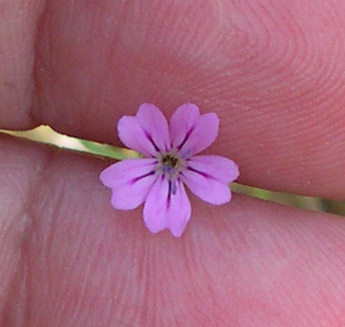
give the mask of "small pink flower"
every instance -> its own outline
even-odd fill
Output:
[[[118,129],[119,137],[126,146],[143,154],[146,158],[132,159],[126,159],[107,168],[101,173],[100,177],[103,184],[112,189],[111,203],[114,208],[125,210],[133,209],[145,202],[143,215],[146,226],[151,232],[155,233],[167,228],[176,237],[181,236],[191,215],[191,205],[185,190],[184,183],[189,187],[190,191],[205,201],[217,205],[229,202],[231,198],[229,183],[236,179],[239,174],[238,168],[234,162],[224,157],[213,155],[195,155],[212,144],[218,135],[219,120],[215,112],[201,115],[197,106],[192,104],[185,104],[179,107],[172,116],[169,125],[165,117],[157,107],[151,104],[141,104],[136,116],[123,116],[118,123]]]

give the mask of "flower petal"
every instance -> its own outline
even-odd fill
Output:
[[[114,208],[125,210],[134,209],[144,202],[157,176],[154,174],[154,170],[157,163],[155,159],[128,159],[112,165],[101,172],[100,179],[104,185],[112,189],[112,195],[111,202]]]
[[[239,176],[238,168],[234,162],[226,158],[218,156],[196,156],[186,161],[188,165],[186,170],[181,173],[182,179],[193,193],[205,201],[218,205],[229,202],[231,198],[231,192],[228,184]]]
[[[157,147],[161,150],[169,151],[170,146],[170,140],[168,123],[165,117],[162,113],[157,107],[152,104],[148,104],[144,103],[140,107],[137,114],[137,118],[140,125],[147,135]]]
[[[179,148],[182,157],[187,158],[205,149],[213,143],[218,135],[219,123],[218,117],[215,113],[211,113],[200,115],[197,105],[187,104],[178,108],[173,115],[170,122],[170,130],[173,146]]]
[[[123,116],[119,121],[117,126],[118,130],[118,134],[122,142],[129,148],[137,151],[149,157],[154,157],[157,151],[152,143],[147,136],[144,131],[139,124],[137,117],[129,116]]]
[[[176,189],[172,190],[173,188],[170,182],[162,176],[163,177],[157,179],[150,192],[146,200],[144,208],[144,220],[147,227],[151,232],[155,233],[167,228],[168,228],[175,237],[180,237],[184,231],[185,227],[191,216],[191,206],[183,185],[181,181],[176,181]]]
[[[238,167],[235,162],[227,158],[221,156],[215,155],[200,155],[198,156],[194,156],[187,161],[188,166],[211,177],[216,180],[228,184],[236,179],[239,175],[239,171]]]
[[[155,156],[157,151],[163,150],[167,151],[170,145],[170,143],[168,124],[165,117],[157,107],[151,104],[142,104],[139,109],[136,116],[125,116],[120,119],[118,123],[118,133],[121,140],[126,146],[139,152],[147,156]]]
[[[167,222],[167,227],[175,237],[180,237],[183,233],[186,226],[191,216],[191,205],[187,195],[182,181],[178,180],[176,183],[176,193],[171,195],[170,202],[170,207],[168,211]]]
[[[172,145],[174,147],[178,147],[182,144],[189,132],[195,124],[200,116],[199,109],[196,105],[192,104],[184,104],[177,109],[172,116],[170,120],[170,133]]]

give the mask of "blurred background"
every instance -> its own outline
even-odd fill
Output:
[[[131,158],[138,157],[137,153],[133,151],[108,145],[75,138],[60,134],[54,131],[49,126],[41,126],[29,131],[12,131],[0,130],[0,132],[27,139],[37,142],[45,143],[51,145],[76,151],[89,153],[97,156],[108,157],[120,160],[126,158]],[[297,195],[279,192],[274,192],[266,190],[233,183],[231,187],[234,192],[244,194],[265,200],[310,210],[329,212],[338,215],[345,216],[345,201],[337,201],[331,200]]]

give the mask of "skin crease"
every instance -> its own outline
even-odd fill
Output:
[[[59,0],[55,1],[4,0],[0,5],[0,70],[0,127],[9,129],[28,128],[44,122],[64,133],[119,145],[114,127],[118,118],[125,114],[134,114],[142,101],[156,103],[168,117],[178,105],[190,101],[198,104],[203,112],[215,111],[221,119],[220,137],[207,152],[228,156],[239,164],[243,183],[280,190],[332,198],[344,197],[344,86],[345,52],[343,32],[345,22],[343,1],[267,1],[173,1],[168,5],[161,1]],[[160,326],[344,326],[345,273],[345,220],[331,215],[307,212],[235,195],[230,204],[218,207],[209,205],[192,197],[192,218],[183,237],[175,240],[167,231],[153,236],[144,228],[141,217],[142,208],[128,212],[113,210],[109,203],[110,193],[99,182],[98,175],[110,162],[21,141],[0,134],[0,280],[0,326],[67,326]]]

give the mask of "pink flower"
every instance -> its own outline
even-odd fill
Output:
[[[114,208],[125,210],[133,209],[145,202],[143,215],[146,226],[151,232],[155,233],[167,228],[176,237],[181,236],[191,215],[191,205],[185,190],[184,184],[188,186],[190,191],[205,201],[217,205],[229,202],[231,198],[229,183],[236,179],[239,174],[238,168],[234,162],[224,157],[213,155],[195,155],[212,144],[218,135],[219,120],[215,112],[201,115],[197,106],[192,104],[185,104],[179,107],[172,116],[169,125],[165,117],[157,107],[151,104],[141,104],[136,116],[123,116],[118,123],[118,129],[119,137],[126,146],[143,154],[146,158],[132,159],[127,159],[112,165],[104,170],[100,176],[102,183],[112,190],[111,204]]]

